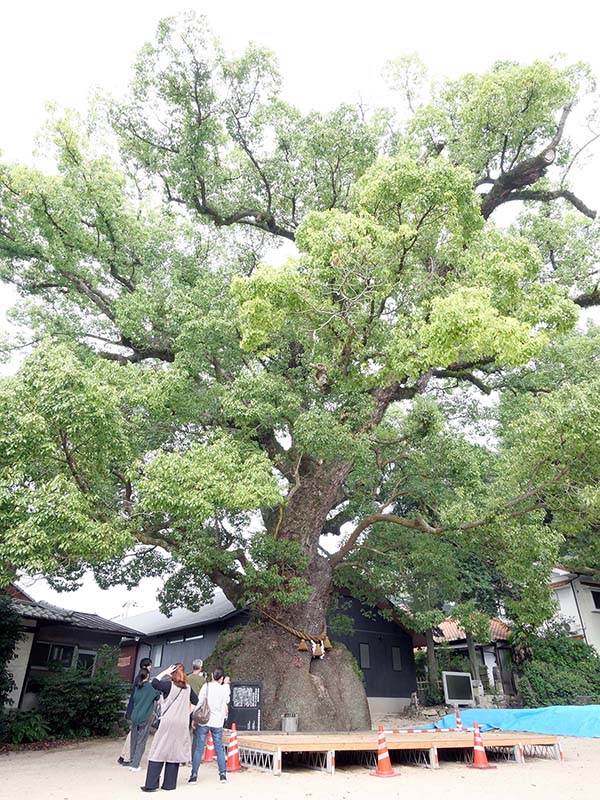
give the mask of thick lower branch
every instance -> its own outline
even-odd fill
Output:
[[[199,215],[210,217],[217,227],[222,227],[241,224],[256,228],[295,242],[295,233],[278,225],[271,213],[252,208],[244,209],[226,216],[221,215],[217,210],[207,203],[203,197],[195,197],[193,201],[193,207]]]
[[[558,199],[564,199],[569,202],[583,214],[592,220],[596,218],[597,212],[591,209],[579,198],[571,191],[564,189],[556,190],[531,190],[515,191],[505,198],[503,202],[518,201],[532,201],[551,202]]]
[[[486,526],[500,515],[507,519],[521,516],[546,507],[540,498],[545,490],[552,486],[558,486],[571,467],[566,466],[551,479],[529,489],[525,492],[503,504],[499,510],[479,519],[458,526],[446,527],[431,526],[421,515],[409,520],[394,514],[382,513],[370,514],[359,523],[342,547],[329,558],[334,569],[344,565],[344,559],[357,545],[359,538],[368,528],[377,523],[384,523],[395,524],[410,529],[431,534],[441,534],[450,530],[454,530],[463,532]],[[527,502],[520,509],[516,507]],[[576,460],[581,458],[583,454],[579,454]]]
[[[403,527],[427,533],[437,534],[442,532],[442,528],[436,528],[430,525],[421,516],[414,519],[409,519],[392,514],[380,513],[376,513],[367,516],[359,523],[342,547],[329,558],[334,567],[340,566],[344,558],[355,546],[359,538],[363,532],[376,523],[390,523],[399,525]]]
[[[222,589],[227,598],[235,605],[239,604],[243,595],[243,588],[240,582],[231,576],[217,570],[213,570],[208,576],[214,585],[215,585]]]
[[[463,372],[446,369],[433,370],[433,376],[439,378],[455,378],[455,379],[469,382],[478,388],[484,393],[489,395],[492,391],[492,388],[488,386],[471,372]]]
[[[600,305],[600,288],[597,288],[592,291],[588,293],[583,294],[575,298],[573,302],[582,308],[588,308]]]
[[[487,220],[497,207],[507,202],[515,200],[539,200],[545,202],[550,202],[559,198],[565,199],[570,202],[584,214],[593,219],[597,215],[570,191],[563,189],[552,191],[534,191],[526,188],[534,185],[545,175],[548,168],[555,160],[558,147],[562,140],[567,119],[571,111],[571,105],[567,105],[563,109],[555,134],[546,147],[534,156],[513,164],[494,181],[489,192],[483,196],[481,207],[482,216]]]

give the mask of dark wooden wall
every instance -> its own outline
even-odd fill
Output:
[[[332,631],[332,639],[343,642],[353,654],[364,675],[367,697],[400,697],[409,698],[412,692],[416,692],[416,678],[412,637],[395,623],[385,619],[376,611],[363,605],[357,599],[341,597],[337,613],[351,618],[353,629],[351,633],[335,633],[335,627]],[[368,645],[370,667],[361,666],[360,644]],[[398,648],[396,666],[401,669],[394,669],[392,648]]]

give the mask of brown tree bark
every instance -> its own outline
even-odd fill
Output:
[[[439,697],[440,693],[439,685],[439,669],[435,649],[435,644],[434,640],[433,629],[429,628],[425,633],[426,639],[427,654],[428,680],[429,687],[432,697]]]
[[[298,650],[298,639],[279,626],[258,616],[240,631],[222,634],[211,660],[211,665],[221,664],[234,680],[260,680],[263,685],[262,729],[267,730],[280,730],[281,716],[286,713],[297,713],[299,731],[345,731],[370,729],[371,723],[365,688],[353,657],[343,645],[333,642],[333,649],[325,652],[324,659],[313,658],[311,653]],[[312,619],[317,619],[314,608],[308,603],[306,607]],[[329,592],[326,597],[319,598],[324,606]]]
[[[341,731],[370,729],[371,723],[365,688],[354,658],[344,646],[338,643],[321,658],[312,658],[312,652],[298,651],[300,640],[282,626],[287,626],[319,638],[327,629],[327,614],[333,583],[333,566],[329,558],[319,552],[318,543],[328,514],[339,502],[339,492],[351,468],[351,464],[341,463],[325,465],[312,460],[300,465],[295,485],[290,488],[286,505],[272,533],[275,538],[299,542],[310,563],[303,576],[311,586],[311,595],[305,603],[288,606],[270,602],[264,607],[265,615],[258,608],[252,620],[244,629],[233,634],[224,634],[219,641],[213,660],[221,660],[235,680],[260,680],[264,684],[263,729],[280,729],[281,714],[298,713],[300,731]]]
[[[475,644],[472,633],[466,632],[466,639],[471,672],[473,680],[480,681],[480,673]]]

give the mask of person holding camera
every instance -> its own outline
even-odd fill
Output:
[[[151,746],[145,783],[141,788],[143,792],[153,792],[159,789],[160,777],[164,766],[162,789],[169,790],[176,790],[179,766],[188,762],[190,757],[189,719],[191,708],[198,704],[198,697],[188,684],[183,664],[177,663],[169,667],[152,680],[152,686],[162,694],[162,708],[159,726]]]

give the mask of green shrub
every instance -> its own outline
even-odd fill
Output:
[[[23,712],[14,710],[5,715],[3,719],[2,734],[1,741],[16,744],[28,743],[40,741],[48,738],[49,729],[48,725],[38,712]]]
[[[445,645],[441,645],[436,648],[436,658],[439,672],[447,671],[470,672],[470,664],[468,656],[456,651]],[[427,673],[427,652],[423,649],[415,652],[415,662],[416,672],[418,677],[426,677]]]
[[[77,734],[86,735],[82,730],[82,725],[89,703],[88,689],[91,679],[85,678],[75,670],[58,667],[51,667],[49,674],[41,679],[41,687],[38,693],[38,704],[43,717],[48,724],[52,735],[61,738],[68,738]]]
[[[233,670],[235,656],[243,644],[245,626],[234,626],[220,634],[212,653],[204,661],[204,669],[209,676],[216,667],[222,668],[226,674],[230,674]]]
[[[435,706],[440,704],[444,702],[444,697],[443,693],[439,689],[428,686],[425,691],[424,704],[426,706]]]
[[[47,722],[51,735],[62,738],[81,737],[96,735],[108,735],[114,728],[122,712],[124,700],[130,688],[122,684],[116,668],[116,655],[108,648],[103,648],[98,655],[95,674],[92,678],[76,670],[59,668],[51,671],[42,681],[42,687],[38,695],[39,708],[43,718]]]
[[[89,693],[89,701],[84,722],[93,735],[109,735],[122,715],[125,701],[130,690],[129,685],[124,685],[116,667],[117,653],[108,648],[98,654],[95,676],[90,680]]]
[[[524,705],[530,707],[573,704],[578,696],[600,697],[600,658],[594,648],[580,640],[571,637],[566,626],[559,624],[549,626],[543,637],[533,639],[529,644],[529,656],[522,665],[519,689]]]
[[[361,668],[357,659],[352,656],[352,668],[354,672],[364,685],[365,683],[365,678],[364,673]]]

